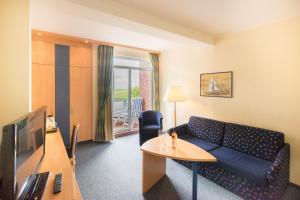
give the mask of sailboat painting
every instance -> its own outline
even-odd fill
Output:
[[[211,73],[200,74],[200,95],[202,96],[215,97],[219,97],[232,98],[232,86],[233,74],[232,70],[227,72],[223,72]]]

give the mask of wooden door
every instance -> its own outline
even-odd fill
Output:
[[[55,69],[53,65],[32,64],[32,110],[34,110],[44,105],[48,106],[47,107],[47,115],[53,114],[54,116],[55,112],[55,87],[54,89],[55,81]]]
[[[53,67],[55,63],[54,48],[54,43],[49,42],[45,41],[42,41],[42,39],[38,40],[33,40],[32,43],[32,63],[35,64],[44,64],[53,65]]]
[[[32,43],[32,111],[42,106],[47,105],[47,114],[55,114],[55,82],[54,53],[54,45],[55,44],[39,40],[33,40]]]
[[[92,69],[91,65],[92,61],[92,49],[84,47],[78,47],[72,46],[70,49],[70,64],[71,62],[70,71],[70,106],[71,128],[77,121],[80,125],[78,139],[78,141],[84,141],[92,139],[92,126],[93,122],[92,115]]]
[[[76,123],[80,124],[78,139],[80,141],[92,140],[92,81],[91,68],[74,67],[70,67],[70,97],[71,101],[70,105],[71,117],[71,127]]]

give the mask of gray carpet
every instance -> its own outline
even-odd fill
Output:
[[[93,143],[79,144],[76,154],[76,175],[82,195],[85,200],[148,200],[192,200],[192,171],[174,161],[167,159],[167,176],[163,179],[144,195],[141,192],[141,153],[139,149],[138,135],[133,135],[116,139],[112,142],[103,144]],[[205,200],[237,200],[241,198],[218,185],[199,175],[198,176],[198,199]],[[290,185],[285,195],[284,200],[293,200],[300,199],[300,190]]]

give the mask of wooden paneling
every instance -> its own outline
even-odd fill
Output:
[[[42,41],[41,41],[35,40],[37,41],[32,41],[32,63],[35,64],[43,64],[54,65],[54,45],[55,44]]]
[[[93,45],[90,43],[86,43],[86,40],[84,39],[77,38],[72,36],[68,36],[60,34],[52,33],[41,31],[32,30],[32,40],[35,41],[41,41],[53,44],[58,44],[71,46],[90,47]]]
[[[77,67],[70,67],[70,96],[71,124],[70,122],[71,131],[72,133],[72,127],[77,121],[80,125],[78,139],[80,141],[84,141],[92,139],[92,73],[91,68]]]
[[[32,110],[34,110],[40,107],[41,106],[46,105],[47,107],[47,114],[55,114],[55,90],[54,92],[55,84],[54,69],[55,69],[53,65],[32,64]]]
[[[72,127],[76,122],[80,123],[80,127],[78,139],[79,141],[92,140],[92,68],[92,42],[88,42],[84,39],[75,37],[52,33],[42,31],[32,30],[32,110],[42,105],[47,105],[48,114],[55,114],[55,45],[60,44],[70,46],[70,128],[71,126],[70,132],[72,132]]]
[[[46,41],[58,44],[66,44],[64,45],[78,46],[76,45],[82,46],[91,47],[92,44],[97,45],[105,45],[118,47],[122,47],[143,51],[145,51],[149,53],[153,53],[160,54],[160,52],[158,51],[130,46],[125,45],[121,44],[107,42],[94,40],[90,39],[77,37],[73,36],[60,34],[49,32],[38,30],[33,29],[32,32],[32,39],[34,40],[38,40],[43,37],[43,41]]]
[[[92,67],[92,48],[84,46],[71,46],[70,51],[70,101],[71,101],[70,105],[71,115],[70,134],[72,134],[72,128],[74,124],[78,122],[80,125],[78,140],[81,141],[92,140]]]
[[[47,114],[55,114],[55,91],[54,87],[55,83],[54,66],[54,44],[42,41],[37,40],[33,40],[32,43],[32,111],[40,107],[40,106],[47,105]]]
[[[70,49],[70,66],[75,67],[91,67],[92,65],[92,50],[91,48],[76,46],[72,46]]]

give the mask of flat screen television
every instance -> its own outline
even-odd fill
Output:
[[[31,184],[33,175],[36,174],[42,159],[45,153],[45,138],[46,116],[46,107],[42,107],[34,111],[29,113],[17,120],[3,127],[2,133],[1,154],[2,188],[1,194],[2,199],[13,200],[18,199],[27,184]]]

